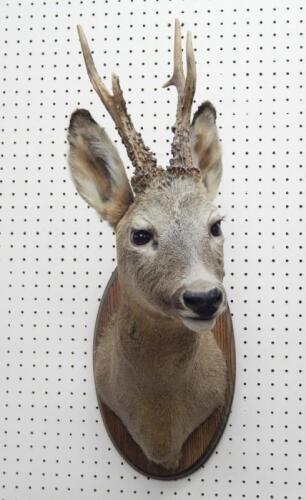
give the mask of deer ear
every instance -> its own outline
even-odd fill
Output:
[[[73,180],[79,193],[86,201],[89,205],[93,206],[102,217],[115,227],[130,205],[133,201],[133,195],[123,164],[115,147],[105,132],[93,119],[88,111],[80,109],[74,112],[71,117],[68,132],[68,139],[70,147],[68,160]]]
[[[206,187],[209,199],[212,199],[216,196],[222,175],[222,168],[221,151],[216,124],[216,111],[214,107],[209,101],[205,101],[198,109],[194,115],[191,126],[191,146],[192,150],[193,164],[200,169],[204,186]]]

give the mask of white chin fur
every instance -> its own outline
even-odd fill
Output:
[[[194,320],[187,318],[182,318],[182,320],[185,326],[189,329],[197,333],[201,333],[210,331],[213,327],[215,323],[215,319],[209,320],[204,320],[202,321],[198,320]]]

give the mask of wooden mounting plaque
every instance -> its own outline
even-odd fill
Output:
[[[97,397],[100,410],[104,423],[111,440],[121,455],[130,465],[143,474],[152,478],[168,480],[181,478],[197,470],[209,457],[215,448],[221,437],[225,428],[229,415],[233,398],[235,381],[235,347],[232,323],[229,308],[217,319],[213,332],[217,342],[223,353],[226,360],[228,372],[228,383],[226,393],[226,402],[224,408],[215,410],[212,415],[190,434],[183,447],[181,460],[179,466],[176,470],[170,471],[148,460],[138,445],[134,441],[121,421],[101,400],[97,392]],[[106,288],[101,301],[96,321],[93,350],[93,364],[95,368],[95,355],[96,347],[101,338],[105,327],[118,306],[119,292],[119,286],[116,270],[112,275]]]

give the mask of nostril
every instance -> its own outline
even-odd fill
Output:
[[[219,288],[215,288],[211,290],[210,289],[207,293],[207,301],[211,304],[218,305],[222,302],[223,296],[222,290]]]

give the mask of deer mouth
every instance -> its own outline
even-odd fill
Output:
[[[216,315],[211,317],[208,319],[204,319],[203,316],[194,317],[192,316],[186,316],[180,315],[180,317],[184,325],[190,330],[200,334],[211,331],[214,325],[215,321]]]
[[[190,321],[203,322],[210,322],[216,319],[219,314],[219,309],[215,309],[212,311],[206,311],[206,315],[204,312],[201,314],[192,315],[188,314],[188,311],[184,310],[179,311],[178,314],[183,321],[186,320]]]
[[[196,317],[188,316],[184,316],[183,319],[187,319],[188,320],[204,322],[213,321],[216,317],[215,313],[214,315],[210,316],[200,316]]]
[[[180,311],[178,315],[183,322],[186,321],[190,322],[205,323],[210,323],[214,321],[217,317],[218,315],[218,311],[215,312],[211,314],[205,314],[192,316],[192,315],[185,314]]]

